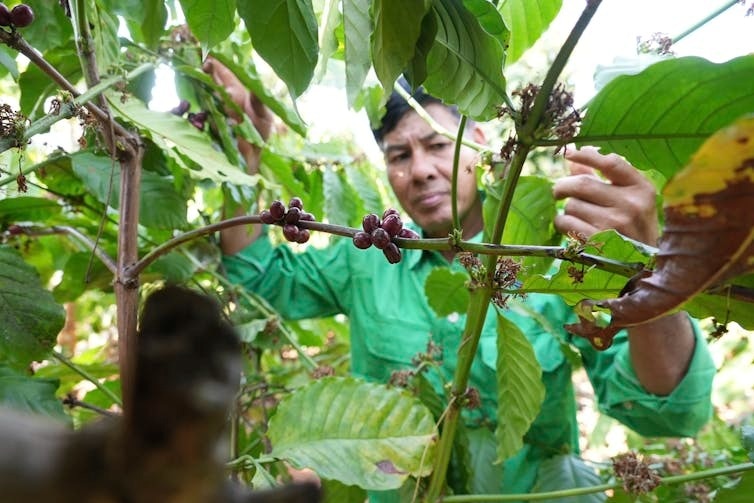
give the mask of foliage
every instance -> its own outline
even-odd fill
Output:
[[[34,1],[37,22],[25,29],[1,27],[0,75],[17,89],[0,115],[2,165],[0,191],[0,401],[9,406],[64,418],[58,398],[70,395],[96,409],[117,409],[121,384],[128,397],[129,365],[139,299],[165,282],[190,283],[218,297],[241,333],[246,357],[237,414],[231,427],[233,466],[245,481],[258,487],[288,476],[287,464],[311,467],[337,492],[363,499],[363,489],[414,488],[414,479],[431,474],[429,486],[415,485],[432,500],[445,490],[447,463],[458,467],[446,482],[455,489],[492,491],[496,474],[486,461],[514,456],[543,401],[542,373],[530,342],[504,316],[499,317],[497,451],[492,453],[458,421],[466,387],[462,369],[441,398],[425,385],[419,399],[389,386],[340,377],[348,371],[348,332],[341,318],[284,322],[264,300],[229,284],[222,270],[214,225],[238,208],[254,215],[261,203],[298,196],[318,219],[308,228],[352,237],[363,216],[390,206],[383,174],[343,141],[310,142],[295,102],[326,70],[330,59],[343,74],[348,105],[366,108],[371,118],[380,117],[386,95],[400,73],[474,120],[488,120],[507,109],[516,125],[481,155],[480,186],[485,192],[485,243],[418,241],[418,246],[463,250],[491,257],[469,274],[439,268],[426,281],[426,295],[439,316],[470,313],[457,365],[468,370],[491,296],[496,255],[522,256],[520,280],[498,294],[537,292],[560,294],[571,306],[585,300],[609,308],[626,304],[627,276],[661,270],[667,248],[644,247],[610,230],[582,243],[571,238],[561,247],[552,223],[557,210],[547,178],[521,175],[525,160],[544,147],[569,143],[599,145],[668,180],[664,195],[670,232],[689,236],[702,248],[699,285],[678,291],[672,309],[684,305],[692,314],[752,328],[751,224],[752,172],[751,110],[754,56],[746,55],[718,65],[696,58],[666,59],[635,75],[615,78],[589,103],[578,135],[564,126],[571,110],[553,110],[558,73],[600,2],[591,0],[542,84],[511,95],[506,88],[506,67],[533,45],[560,10],[561,0],[442,0],[411,2],[392,0],[138,1],[70,0],[71,18],[57,2]],[[227,92],[200,69],[207,54],[226,65],[288,128],[266,142],[248,118],[231,122],[222,111],[241,112]],[[206,122],[148,109],[150,91],[160,64],[174,71],[177,92]],[[542,464],[537,491],[597,484],[589,469],[564,454]],[[679,203],[705,200],[702,213],[722,211],[729,222],[748,215],[736,237],[717,222],[699,229],[699,220],[672,218]],[[74,145],[52,149],[28,142],[64,119],[81,136]],[[248,175],[235,139],[262,146],[260,175]],[[719,489],[720,501],[734,501],[752,485],[747,473],[736,486]],[[717,143],[731,131],[738,151]],[[629,308],[631,323],[647,319],[639,309]],[[56,347],[77,357],[70,361],[52,354]],[[77,425],[90,418],[79,410],[71,413]],[[26,68],[16,62],[18,52],[32,60]],[[709,168],[723,151],[722,169]],[[111,343],[117,315],[118,349]],[[65,327],[64,302],[74,328]],[[368,72],[373,68],[380,85],[370,83]],[[179,10],[185,13],[186,26],[176,21]],[[256,214],[241,224],[261,222]]]

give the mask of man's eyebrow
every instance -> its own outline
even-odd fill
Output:
[[[383,150],[386,154],[392,151],[397,151],[404,150],[408,148],[408,143],[403,143],[389,144],[385,143]],[[418,139],[421,143],[425,143],[434,139],[434,138],[440,134],[434,131]]]

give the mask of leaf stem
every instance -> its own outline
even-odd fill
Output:
[[[734,5],[741,3],[740,0],[729,0],[728,2],[717,9],[687,29],[671,39],[673,44],[677,44],[681,40],[706,24],[727,10]]]
[[[422,105],[415,100],[397,81],[394,86],[395,91],[402,97],[403,97],[416,113],[430,125],[435,132],[450,139],[455,141],[457,139],[457,135],[449,131],[441,125],[424,109]],[[465,138],[461,139],[462,144],[479,152],[488,151],[489,147],[472,141]]]
[[[453,161],[453,166],[451,184],[451,204],[453,228],[460,231],[461,227],[460,217],[458,213],[457,189],[460,154],[467,119],[466,115],[462,115],[459,122],[458,132],[455,138],[455,145]]]
[[[122,405],[121,398],[116,395],[110,390],[99,382],[99,380],[82,368],[74,363],[60,352],[52,350],[52,356],[79,375],[91,383],[114,403],[121,407]]]

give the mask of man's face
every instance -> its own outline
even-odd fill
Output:
[[[383,147],[389,181],[402,207],[423,230],[428,237],[446,237],[452,229],[452,218],[451,185],[454,149],[453,141],[435,132],[428,123],[411,110],[400,119],[395,128],[384,136]],[[457,191],[458,209],[465,235],[478,232],[482,229],[481,210],[474,170],[475,152],[464,146],[460,153]],[[457,131],[459,119],[442,104],[432,103],[426,106],[427,112],[440,124],[449,131]],[[473,134],[475,141],[482,143],[485,139],[479,128],[475,128]]]

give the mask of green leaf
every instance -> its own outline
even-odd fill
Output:
[[[502,15],[489,0],[463,0],[464,7],[476,17],[484,30],[492,36],[496,38],[504,49],[509,43],[510,33],[503,19]]]
[[[533,489],[532,493],[555,491],[600,485],[603,482],[594,470],[578,457],[571,454],[563,454],[546,459],[540,465],[537,480]],[[606,500],[606,496],[603,492],[577,496],[542,500],[549,503],[600,503]]]
[[[744,425],[741,429],[742,444],[747,453],[750,461],[754,461],[754,426],[750,425]]]
[[[588,144],[601,147],[603,153],[616,152],[624,156],[635,166],[641,169],[655,169],[668,178],[683,167],[708,136],[754,109],[754,88],[748,84],[754,77],[754,55],[746,55],[718,65],[697,57],[687,57],[662,61],[650,66],[639,74],[617,77],[605,86],[590,103],[576,142],[581,145]]]
[[[551,276],[531,275],[524,280],[521,290],[529,292],[538,292],[559,294],[569,305],[573,305],[584,299],[603,299],[617,296],[626,284],[627,278],[617,274],[568,262],[561,262],[557,271]],[[589,240],[590,245],[586,245],[585,252],[595,254],[625,263],[648,262],[649,258],[646,248],[639,243],[628,239],[613,230],[597,232]],[[577,283],[568,271],[569,267],[574,267],[579,272],[584,271],[583,281]]]
[[[733,320],[739,325],[746,330],[754,330],[754,310],[751,302],[747,302],[727,297],[724,287],[720,294],[700,294],[696,295],[687,301],[681,308],[686,311],[692,316],[699,319],[714,317],[721,323],[727,320]]]
[[[751,500],[751,495],[754,494],[754,472],[750,471],[746,471],[736,485],[732,487],[724,487],[719,489],[714,499],[715,503],[749,503]]]
[[[461,272],[454,272],[446,267],[439,267],[432,270],[425,282],[425,293],[429,304],[438,316],[442,317],[447,316],[452,313],[466,313],[469,300],[469,291],[467,287],[468,274]]]
[[[20,103],[21,110],[29,119],[34,120],[44,114],[43,106],[46,99],[57,94],[60,88],[36,65],[29,65],[19,78],[18,86],[21,92]],[[69,45],[49,50],[44,54],[44,58],[62,75],[70,82],[77,82],[81,77],[81,66],[75,51]]]
[[[503,57],[503,49],[497,39],[485,31],[477,18],[462,5],[461,0],[436,0],[432,8],[437,18],[438,30],[435,43],[427,58],[427,78],[424,84],[428,92],[448,103],[456,104],[461,112],[475,120],[488,120],[496,116],[498,106],[506,97],[505,80],[502,73]]]
[[[351,225],[360,222],[359,209],[361,205],[361,201],[358,195],[345,179],[343,170],[337,169],[329,166],[324,169],[324,182],[325,210],[327,220],[332,223],[342,225]]]
[[[374,0],[373,6],[374,30],[372,34],[371,51],[374,68],[378,78],[386,90],[391,90],[396,79],[413,58],[415,53],[417,42],[420,36],[423,18],[429,11],[432,4],[431,0],[419,0],[408,2],[401,0]]]
[[[329,59],[338,49],[339,44],[335,32],[340,25],[341,21],[341,17],[339,7],[339,0],[324,0],[323,12],[321,14],[322,21],[319,33],[319,57],[315,71],[315,80],[319,82],[326,73]]]
[[[347,485],[356,485],[368,490],[384,490],[399,488],[409,476],[424,476],[430,472],[437,434],[431,413],[413,397],[405,392],[379,384],[360,381],[352,378],[327,377],[306,385],[282,400],[275,415],[270,420],[268,434],[273,446],[272,455],[290,462],[296,467],[311,467],[320,477],[337,480]]]
[[[418,87],[427,79],[427,61],[428,55],[436,39],[438,28],[437,23],[437,19],[432,11],[424,16],[422,20],[420,36],[416,43],[414,55],[404,71],[404,75],[413,89]]]
[[[504,0],[499,9],[502,16],[510,32],[510,38],[506,62],[512,63],[520,58],[526,50],[532,46],[539,38],[559,12],[562,5],[562,0]]]
[[[329,480],[322,480],[323,503],[362,503],[368,500],[366,491],[359,487],[351,485],[346,485],[335,480]]]
[[[165,30],[165,24],[167,20],[167,10],[163,1],[157,0],[146,0],[140,9],[136,10],[144,14],[140,24],[141,32],[145,43],[147,47],[152,48],[158,47],[160,39]]]
[[[0,364],[0,405],[20,411],[42,415],[66,422],[70,420],[63,408],[62,404],[55,394],[59,384],[57,379],[42,379],[23,375],[4,365]]]
[[[187,121],[168,112],[157,112],[148,110],[144,104],[132,98],[124,104],[112,99],[110,103],[119,116],[133,123],[188,172],[191,177],[200,180],[209,179],[219,183],[224,182],[254,187],[262,180],[258,175],[251,176],[244,172],[240,168],[229,163],[227,158],[214,149],[208,136],[200,132]]]
[[[255,50],[287,85],[291,95],[295,98],[301,95],[309,85],[318,59],[317,22],[310,0],[237,0],[237,7],[249,33]]]
[[[556,213],[556,205],[552,190],[552,182],[546,178],[535,176],[521,176],[517,184],[512,201],[502,239],[502,243],[506,244],[529,245],[555,245],[559,239],[559,235],[555,230],[553,221]],[[485,227],[485,236],[491,236],[494,224],[497,218],[496,212],[502,196],[502,181],[486,188],[486,197],[483,204]],[[527,273],[544,273],[550,266],[552,260],[535,257],[527,257],[522,261]]]
[[[530,342],[516,325],[498,313],[497,320],[497,352],[498,418],[498,423],[495,433],[498,446],[498,455],[497,462],[502,462],[517,453],[523,446],[523,437],[538,414],[544,399],[545,393],[542,377],[542,371]]]
[[[71,20],[66,17],[64,9],[59,4],[59,2],[52,2],[48,0],[25,0],[25,3],[31,7],[35,15],[35,21],[22,30],[23,38],[33,47],[38,51],[43,53],[49,49],[67,44],[71,42],[73,38],[73,32]]]
[[[93,289],[101,289],[106,290],[111,288],[113,274],[97,259],[92,260],[91,252],[79,252],[70,255],[63,269],[63,276],[60,282],[53,290],[53,295],[56,301],[61,303],[74,301],[86,291]]]
[[[160,257],[146,269],[145,274],[156,273],[162,278],[170,282],[180,284],[188,281],[196,270],[196,267],[191,260],[179,252],[172,252]]]
[[[15,59],[18,53],[14,50],[4,45],[0,46],[0,77],[5,77],[9,72],[13,79],[17,81],[19,77],[19,73],[18,66]]]
[[[468,448],[470,458],[468,470],[470,474],[470,493],[475,494],[494,494],[500,492],[503,467],[496,463],[497,456],[495,435],[489,428],[481,427],[479,428],[467,428]]]
[[[0,200],[0,222],[11,224],[30,221],[35,222],[44,221],[60,214],[61,212],[61,206],[57,201],[48,199],[28,196],[17,197]]]
[[[118,62],[120,58],[120,45],[118,36],[119,22],[118,18],[105,8],[100,5],[96,5],[97,8],[88,10],[88,19],[90,23],[95,28],[91,30],[92,36],[92,45],[95,49],[97,67],[100,75],[104,75],[111,71]]]
[[[64,325],[65,315],[63,308],[53,300],[51,293],[42,287],[36,270],[24,262],[20,254],[10,246],[0,246],[0,361],[18,369],[25,369],[31,362],[45,359],[55,344],[57,335]]]
[[[371,19],[369,14],[370,0],[342,0],[344,30],[346,89],[348,105],[353,106],[362,88],[370,67],[370,47]]]
[[[380,191],[375,179],[374,167],[369,162],[363,161],[348,162],[344,168],[346,171],[348,181],[364,203],[364,211],[378,213],[384,208],[384,203],[380,195]]]
[[[205,0],[179,0],[192,34],[196,36],[205,51],[223,41],[232,33],[234,26],[235,4],[234,0],[214,0],[210,2]]]
[[[186,215],[187,209],[186,200],[176,190],[171,179],[156,174],[148,171],[143,171],[141,177],[140,193],[141,191],[139,221],[143,226],[167,229],[184,228],[187,224]],[[112,175],[112,189],[109,200],[110,206],[114,208],[119,208],[120,166],[116,161],[114,167],[110,158],[101,156],[96,156],[89,152],[83,152],[72,156],[73,170],[97,199],[104,204],[108,201],[108,190]]]

